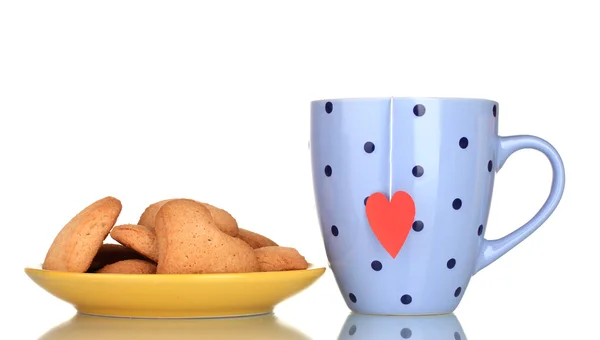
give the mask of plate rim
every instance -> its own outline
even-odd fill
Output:
[[[28,266],[23,269],[28,276],[32,275],[59,278],[91,278],[103,280],[108,280],[121,278],[125,278],[144,281],[149,279],[168,280],[195,280],[200,278],[207,279],[221,280],[226,279],[241,279],[251,277],[257,278],[276,277],[294,276],[300,273],[313,273],[322,275],[328,269],[324,266],[318,266],[310,262],[307,269],[280,271],[258,272],[228,273],[185,274],[133,274],[111,273],[87,273],[59,271],[43,269],[39,266]]]

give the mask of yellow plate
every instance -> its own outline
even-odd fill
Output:
[[[270,313],[277,304],[300,292],[315,282],[325,271],[324,267],[316,268],[312,265],[306,270],[271,272],[224,274],[111,274],[75,273],[51,271],[34,268],[26,268],[25,272],[34,282],[54,296],[73,305],[79,312],[94,315],[125,317],[166,318],[225,317],[255,315]]]

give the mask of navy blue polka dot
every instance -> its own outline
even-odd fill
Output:
[[[457,340],[461,340],[461,337],[459,333],[457,332],[455,332],[454,335],[454,339]]]
[[[339,233],[339,231],[337,227],[338,226],[332,225],[331,230],[332,234],[337,237]]]
[[[325,171],[325,175],[328,177],[330,177],[332,174],[332,170],[331,166],[327,165],[324,170]]]
[[[462,201],[458,198],[453,201],[452,206],[455,210],[459,210],[462,206]]]
[[[380,261],[373,261],[371,264],[372,269],[376,271],[380,271],[382,269],[382,265]]]
[[[483,231],[483,225],[480,225],[477,230],[478,237],[479,236],[481,236]]]
[[[458,297],[460,294],[462,289],[463,288],[459,287],[455,290],[454,295],[456,297]]]
[[[400,334],[403,339],[407,339],[411,338],[412,334],[412,331],[408,328],[403,328],[400,333]]]
[[[494,117],[498,116],[497,115],[497,106],[495,105],[493,105],[492,112]]]
[[[459,145],[462,149],[466,149],[468,146],[469,142],[467,138],[466,137],[462,137],[459,141]]]
[[[351,336],[355,334],[357,329],[358,328],[354,325],[352,325],[349,330],[349,335],[351,335]]]
[[[333,104],[331,102],[327,102],[325,105],[325,109],[328,114],[332,112],[333,110]]]
[[[413,167],[412,172],[413,176],[417,177],[421,177],[424,173],[424,170],[422,166],[418,165]]]
[[[350,293],[349,296],[350,300],[354,303],[358,302],[357,301],[357,300],[356,296],[352,293]]]
[[[491,172],[492,170],[493,165],[492,160],[490,160],[487,165],[488,172]]]
[[[365,197],[364,202],[365,207],[367,205],[367,201],[369,197],[367,197],[369,196]]]
[[[422,104],[418,104],[413,107],[413,111],[414,115],[419,117],[424,115],[426,110],[424,106]]]
[[[451,259],[447,261],[447,268],[450,269],[454,268],[456,264],[456,260],[453,258],[451,258]]]
[[[401,298],[401,300],[402,304],[407,305],[411,303],[412,301],[412,297],[409,295],[403,295]]]
[[[412,229],[417,232],[418,232],[422,231],[424,227],[424,223],[422,221],[418,220],[415,220],[412,225]]]
[[[364,150],[366,153],[370,153],[374,152],[375,148],[375,145],[371,142],[366,142],[364,145]]]

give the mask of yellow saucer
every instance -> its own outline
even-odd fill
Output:
[[[315,282],[325,271],[324,267],[315,268],[311,265],[307,270],[226,274],[111,274],[75,273],[51,271],[34,268],[26,268],[25,272],[34,282],[54,296],[73,305],[81,313],[106,316],[156,318],[183,318],[243,316],[264,314],[272,312],[277,304],[302,291]]]

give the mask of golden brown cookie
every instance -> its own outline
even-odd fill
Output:
[[[213,218],[215,224],[220,230],[228,235],[233,236],[237,236],[239,232],[237,221],[235,219],[230,213],[223,209],[214,206],[207,203],[199,202],[204,205],[208,209],[210,213]]]
[[[268,246],[278,246],[278,244],[266,237],[257,233],[241,228],[239,228],[239,232],[237,236],[240,240],[241,239],[247,243],[253,248],[255,249]]]
[[[136,224],[141,225],[151,228],[155,228],[155,218],[158,211],[162,205],[168,201],[169,200],[163,200],[158,202],[157,202],[150,205],[146,208],[140,217],[139,222]]]
[[[303,270],[308,268],[308,264],[304,257],[294,248],[275,246],[269,246],[260,248],[254,250],[261,270],[262,272],[272,271]]]
[[[145,257],[132,249],[131,249],[119,244],[114,244],[106,243],[101,246],[93,260],[87,272],[94,272],[103,267],[110,264],[120,261],[132,259],[146,259]]]
[[[195,201],[204,205],[209,211],[214,220],[216,226],[225,233],[231,236],[238,236],[238,224],[234,217],[226,211],[222,209],[206,203]],[[138,225],[143,225],[151,228],[155,228],[155,220],[158,210],[167,202],[175,199],[167,199],[152,204],[146,208],[140,218]]]
[[[187,199],[174,199],[164,204],[157,213],[155,227],[158,243],[159,257],[157,270],[158,274],[197,273],[234,273],[259,271],[258,263],[253,250],[248,244],[238,238],[227,235],[217,227],[211,214],[207,207],[201,203]]]
[[[83,273],[87,271],[103,242],[116,222],[122,208],[122,204],[118,199],[109,196],[95,202],[85,208],[75,216],[66,224],[55,238],[48,251],[44,262],[42,268],[48,270],[75,272],[79,272]]]
[[[112,238],[124,246],[132,249],[143,255],[147,258],[155,262],[158,262],[158,246],[154,229],[141,225],[126,224],[124,225],[115,226],[110,233]]]
[[[153,263],[149,261],[136,259],[130,259],[117,262],[105,266],[95,273],[103,273],[126,274],[155,274],[157,266]]]

